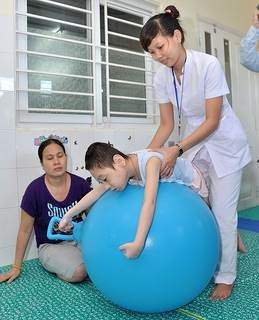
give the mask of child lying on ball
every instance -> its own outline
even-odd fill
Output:
[[[136,232],[134,240],[131,242],[123,244],[119,248],[127,258],[137,258],[143,250],[146,238],[152,223],[155,207],[159,181],[164,182],[176,182],[188,186],[196,192],[207,202],[208,194],[208,190],[206,182],[201,171],[191,162],[183,158],[178,158],[170,176],[166,178],[160,179],[159,174],[163,159],[163,154],[145,149],[127,155],[114,148],[111,144],[97,142],[90,145],[85,156],[85,167],[100,184],[86,195],[73,207],[64,215],[59,224],[60,231],[70,231],[72,218],[84,210],[88,208],[104,194],[109,189],[116,191],[123,191],[128,184],[136,184],[145,187],[144,198]]]

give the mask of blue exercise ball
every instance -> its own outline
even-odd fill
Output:
[[[190,302],[202,292],[214,274],[219,258],[219,235],[217,225],[211,211],[201,198],[187,187],[176,183],[160,183],[157,198],[154,220],[148,235],[143,252],[137,259],[128,259],[119,251],[118,246],[134,239],[144,194],[144,188],[130,185],[122,192],[108,191],[92,207],[82,227],[81,234],[81,244],[85,263],[90,277],[94,284],[108,300],[119,306],[133,311],[144,312],[163,312],[175,309]]]

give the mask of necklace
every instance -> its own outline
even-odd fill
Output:
[[[178,92],[176,82],[176,76],[173,67],[172,68],[173,77],[175,94],[178,113],[178,135],[179,143],[181,140],[181,133],[182,115],[182,102],[183,98],[184,84],[185,68],[186,58],[185,59],[182,71],[180,75],[182,75],[181,88],[181,92],[180,101],[179,103],[179,99]]]

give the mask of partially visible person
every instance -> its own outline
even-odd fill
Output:
[[[34,227],[39,256],[39,260],[44,268],[48,271],[57,275],[60,279],[70,282],[79,282],[84,280],[87,274],[80,250],[76,243],[72,241],[52,241],[47,238],[47,230],[50,219],[54,216],[62,218],[65,213],[72,207],[87,193],[91,190],[90,184],[82,178],[67,172],[67,158],[64,146],[59,140],[50,138],[41,143],[38,149],[38,155],[45,174],[31,182],[24,193],[21,205],[21,221],[18,233],[16,245],[15,258],[12,268],[9,272],[0,275],[0,282],[6,281],[9,283],[16,279],[20,275],[22,268],[22,264],[29,239]]]
[[[245,66],[247,68],[252,71],[259,72],[259,53],[257,50],[257,43],[259,40],[259,4],[258,4],[252,20],[252,24],[246,35],[242,39],[240,45],[240,60],[241,64]]]

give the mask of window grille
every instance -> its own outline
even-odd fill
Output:
[[[148,16],[143,14],[140,10],[132,9],[129,3],[123,6],[122,1],[106,1],[102,2],[91,0],[17,0],[16,20],[17,30],[17,61],[16,66],[17,82],[17,106],[20,113],[43,115],[46,121],[48,115],[52,114],[48,121],[66,115],[70,122],[80,118],[84,121],[100,123],[114,119],[118,122],[125,120],[151,120],[154,113],[154,102],[152,86],[152,79],[153,65],[150,58],[143,51],[139,43],[139,32]]]

